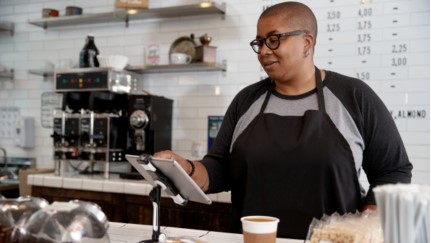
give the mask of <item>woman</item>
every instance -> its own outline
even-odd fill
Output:
[[[245,88],[235,97],[228,109],[216,140],[208,154],[200,161],[191,162],[170,151],[157,152],[154,157],[175,158],[200,186],[208,193],[231,191],[233,215],[233,230],[240,232],[240,217],[247,215],[269,215],[279,217],[278,237],[305,239],[312,217],[319,218],[325,214],[353,212],[376,207],[372,189],[365,193],[358,180],[362,168],[367,175],[371,188],[385,183],[410,182],[412,167],[397,129],[385,105],[367,85],[359,80],[315,67],[313,57],[317,33],[317,22],[313,13],[305,4],[294,2],[284,2],[266,9],[258,19],[256,39],[250,43],[266,73],[268,78]]]

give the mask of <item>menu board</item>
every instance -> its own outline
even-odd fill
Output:
[[[315,54],[315,63],[319,68],[333,71],[363,80],[379,95],[390,111],[400,130],[412,128],[429,131],[429,82],[430,78],[429,65],[430,50],[429,45],[429,14],[430,4],[429,0],[401,0],[397,1],[387,0],[314,0],[312,1],[301,1],[312,9],[316,16],[318,23],[318,33]],[[283,1],[262,0],[262,10],[272,5]],[[416,125],[408,124],[407,120],[424,120],[418,123],[420,129]],[[261,76],[265,76],[262,70]]]

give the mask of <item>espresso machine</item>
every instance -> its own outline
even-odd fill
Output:
[[[101,165],[104,178],[109,178],[111,163],[124,163],[126,170],[117,173],[128,175],[136,174],[126,161],[125,154],[132,154],[153,153],[159,150],[171,149],[172,115],[172,107],[173,101],[164,97],[145,94],[139,91],[141,78],[139,74],[122,70],[120,71],[107,68],[82,68],[78,69],[63,70],[55,72],[55,91],[63,94],[63,102],[62,109],[54,114],[53,142],[57,176],[62,173],[62,168],[67,162],[76,161],[88,163],[91,171],[85,173],[96,173],[101,171],[93,171],[94,165]]]

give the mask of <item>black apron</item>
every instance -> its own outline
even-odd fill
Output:
[[[231,159],[232,201],[234,222],[233,226],[236,231],[240,231],[239,217],[247,215],[271,215],[280,218],[278,229],[278,237],[304,239],[308,231],[309,225],[313,217],[319,219],[325,214],[354,212],[362,207],[363,201],[352,152],[347,142],[326,113],[320,71],[316,68],[316,79],[318,103],[319,110],[307,110],[303,116],[282,116],[264,112],[272,90],[268,91],[260,112],[238,138],[232,148]]]

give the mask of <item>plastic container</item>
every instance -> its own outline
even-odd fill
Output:
[[[93,203],[75,200],[68,202],[55,202],[31,215],[25,223],[21,225],[19,229],[14,231],[13,242],[17,242],[24,243],[28,242],[35,243],[57,243],[61,242],[74,243],[103,243],[110,242],[107,232],[109,225],[107,218],[98,205]]]
[[[4,198],[0,199],[0,242],[11,242],[12,235],[16,232],[20,225],[24,224],[32,214],[45,207],[48,206],[48,202],[44,199],[35,197],[26,196],[13,199],[8,199]]]

